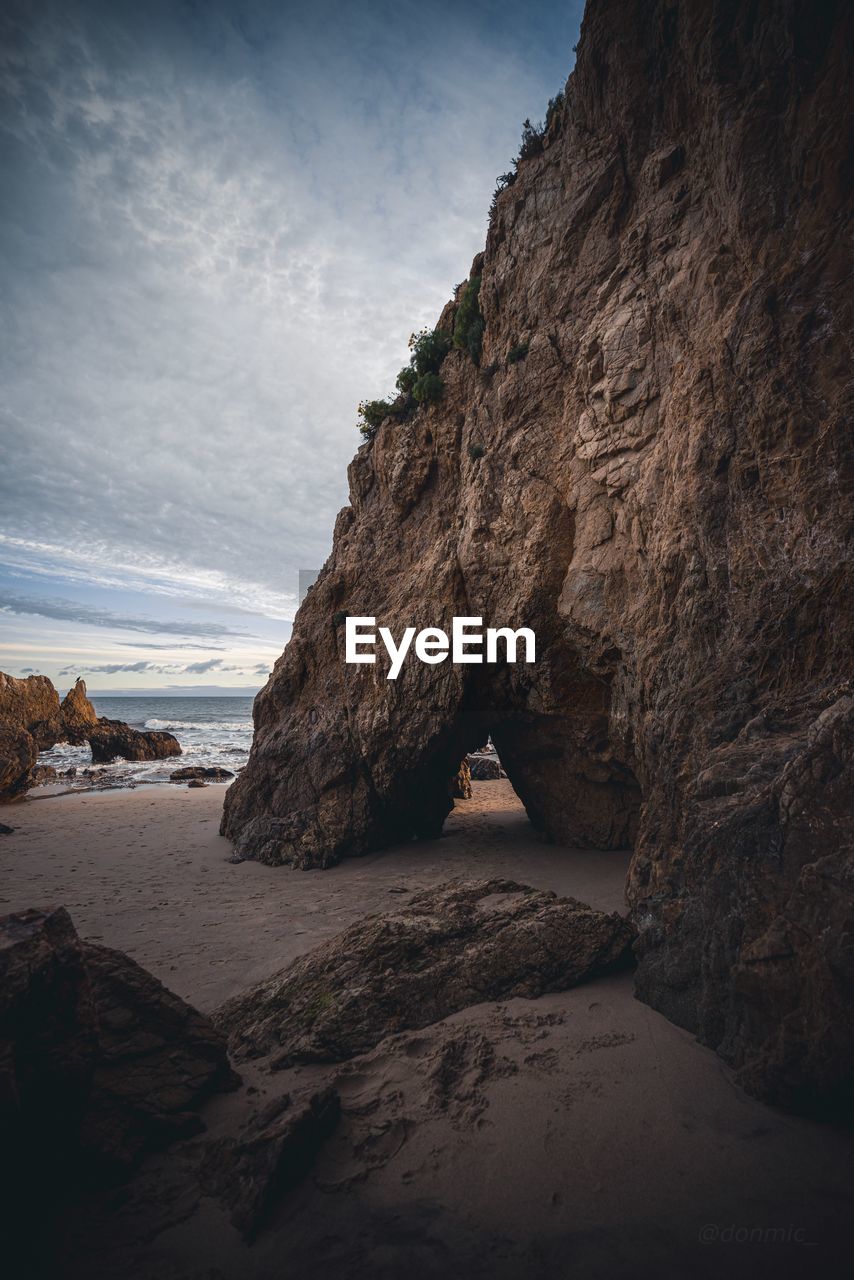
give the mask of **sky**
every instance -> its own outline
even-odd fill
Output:
[[[255,692],[287,642],[298,601],[298,570],[320,568],[329,552],[336,513],[347,501],[346,466],[358,446],[356,404],[389,393],[413,332],[433,323],[484,242],[491,191],[517,150],[522,119],[540,119],[572,68],[582,9],[577,0],[456,0],[244,3],[210,0],[4,1],[0,15],[0,668],[14,676],[43,672],[63,690],[80,674],[93,692]]]

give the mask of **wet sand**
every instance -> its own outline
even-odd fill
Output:
[[[190,1190],[199,1143],[150,1160],[129,1204],[80,1227],[84,1238],[68,1277],[155,1277],[159,1280],[299,1280],[447,1277],[722,1277],[848,1275],[851,1252],[850,1205],[854,1196],[854,1144],[851,1137],[774,1111],[744,1095],[720,1059],[633,997],[632,976],[624,973],[534,1001],[514,1000],[471,1008],[422,1031],[393,1036],[351,1063],[270,1073],[262,1063],[244,1071],[245,1085],[271,1097],[334,1083],[342,1096],[343,1118],[303,1186],[283,1200],[268,1228],[251,1248],[238,1237],[219,1202]],[[406,845],[316,874],[230,863],[230,846],[216,834],[223,789],[156,789],[28,801],[3,812],[16,834],[0,839],[0,885],[4,911],[55,902],[67,905],[81,933],[127,951],[180,994],[206,1010],[364,915],[400,902],[401,896],[457,876],[506,876],[575,896],[607,910],[621,909],[627,855],[570,850],[539,843],[508,783],[481,783],[472,801],[459,804],[439,842]],[[242,1107],[239,1093],[217,1100],[206,1111],[210,1138],[232,1134]]]

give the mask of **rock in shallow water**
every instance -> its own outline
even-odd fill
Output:
[[[95,726],[89,729],[86,735],[91,747],[93,763],[104,764],[119,758],[132,761],[145,761],[179,756],[182,752],[179,742],[173,735],[164,731],[138,731],[119,721],[100,718]]]
[[[205,779],[213,781],[223,781],[235,777],[233,771],[220,767],[187,766],[174,771],[170,775],[170,782],[182,782],[197,779]]]
[[[367,918],[295,961],[291,966],[225,1004],[215,1017],[216,1025],[228,1035],[231,1052],[244,1058],[273,1053],[275,1067],[302,1062],[341,1061],[371,1048],[388,1033],[426,1026],[474,1003],[562,990],[630,962],[633,931],[629,923],[617,914],[605,914],[577,901],[507,880],[457,881],[420,894],[399,911]]]

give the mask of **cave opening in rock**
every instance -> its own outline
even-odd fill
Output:
[[[610,690],[606,683],[592,678],[577,682],[566,710],[558,714],[541,712],[499,701],[464,709],[453,724],[438,734],[426,763],[416,770],[405,788],[417,838],[437,838],[454,803],[448,784],[463,760],[491,740],[503,770],[536,830],[547,840],[573,847],[625,850],[634,844],[643,796],[629,753],[614,731],[609,713]]]

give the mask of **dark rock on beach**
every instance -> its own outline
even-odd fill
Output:
[[[505,880],[452,882],[416,896],[397,912],[369,917],[295,961],[291,966],[224,1005],[215,1017],[216,1025],[229,1036],[230,1050],[240,1058],[273,1054],[276,1067],[305,1062],[341,1061],[368,1050],[389,1033],[428,1025],[474,1003],[563,990],[629,962],[634,931],[622,916],[597,911],[577,901]]]
[[[84,960],[92,990],[98,1027],[98,1054],[94,1065],[90,1099],[81,1129],[82,1146],[108,1167],[126,1168],[135,1165],[143,1154],[205,1129],[197,1110],[202,1102],[214,1093],[239,1083],[229,1065],[223,1040],[211,1023],[123,953],[87,942],[84,946]]]
[[[230,770],[220,767],[189,766],[173,771],[170,775],[170,782],[187,782],[198,779],[214,781],[223,781],[234,778],[235,774]]]
[[[284,1194],[299,1184],[309,1170],[319,1149],[334,1130],[340,1115],[340,1101],[334,1089],[328,1088],[303,1100],[297,1100],[285,1093],[252,1118],[239,1138],[226,1138],[209,1145],[199,1173],[203,1190],[225,1201],[231,1212],[232,1225],[248,1240],[252,1240],[263,1227],[272,1209]]]
[[[67,912],[61,908],[48,912],[32,910],[0,918],[0,1131],[4,1151],[16,1151],[20,1162],[29,1151],[34,1159],[44,1143],[53,1151],[58,1170],[64,1161],[83,1171],[114,1176],[133,1167],[144,1154],[204,1128],[197,1109],[207,1096],[236,1083],[222,1038],[203,1017],[123,953],[80,940]]]
[[[50,765],[37,765],[31,770],[30,781],[30,786],[37,786],[55,782],[59,776],[55,767]]]
[[[172,734],[162,731],[138,731],[119,721],[100,717],[94,726],[89,728],[86,735],[91,748],[93,764],[105,764],[117,759],[136,761],[156,760],[181,755],[180,743]]]
[[[501,779],[506,775],[496,754],[488,754],[472,753],[466,757],[472,780],[479,781],[489,781]]]

